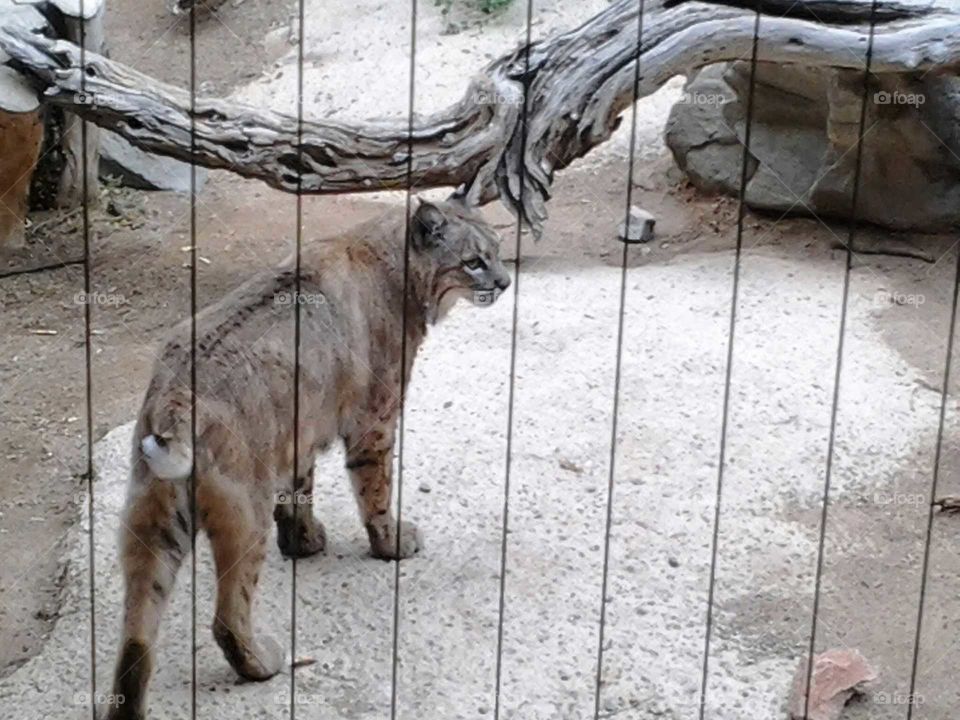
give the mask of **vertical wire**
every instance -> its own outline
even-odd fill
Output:
[[[400,403],[398,423],[397,465],[397,512],[395,537],[393,627],[391,673],[391,699],[390,714],[391,720],[396,719],[399,673],[400,576],[401,525],[402,521],[404,440],[407,366],[407,300],[409,288],[409,262],[412,226],[411,214],[413,194],[412,179],[414,142],[413,144],[415,98],[418,6],[417,0],[411,0],[411,40],[409,70],[408,103],[407,174],[405,205],[405,227],[403,269],[403,289],[401,318]]]
[[[742,255],[744,222],[746,211],[745,199],[752,130],[760,21],[760,9],[758,0],[755,5],[754,33],[751,51],[751,69],[748,93],[738,204],[738,215],[731,304],[728,329],[728,337],[718,467],[711,550],[704,647],[699,708],[699,720],[704,720],[706,707],[712,637],[717,568],[723,488],[725,471],[733,365]]]
[[[290,497],[293,504],[292,523],[294,530],[294,550],[291,567],[291,618],[290,689],[290,719],[296,720],[296,677],[297,597],[297,559],[300,534],[296,531],[298,519],[299,501],[298,495],[300,438],[300,389],[301,313],[302,213],[303,208],[302,187],[303,94],[305,19],[305,0],[298,0],[297,110],[297,175],[296,182],[295,239],[296,247],[294,309],[294,366],[293,389],[293,447],[292,490]],[[312,513],[312,506],[306,509]]]
[[[94,493],[92,373],[92,341],[91,258],[89,203],[89,161],[87,149],[88,141],[88,130],[86,121],[76,116],[81,126],[81,172],[83,247],[84,317],[86,443],[86,462],[88,538],[90,610],[90,645],[91,663],[90,667],[91,713],[92,720],[96,720],[97,710],[96,657],[96,627],[95,532]],[[86,30],[84,0],[80,0],[80,93],[86,94]]]
[[[496,651],[494,720],[499,720],[501,707],[502,669],[505,611],[507,558],[508,552],[509,513],[512,461],[513,433],[515,402],[515,384],[518,336],[518,317],[520,293],[522,231],[525,188],[525,161],[528,137],[527,129],[530,62],[532,30],[533,0],[527,0],[527,22],[524,52],[523,104],[520,122],[521,135],[517,221],[515,233],[515,258],[514,303],[512,311],[510,365],[505,460],[504,495],[502,514],[502,525],[498,611],[498,625]]]
[[[935,506],[938,494],[939,476],[946,411],[946,405],[949,391],[958,306],[958,292],[960,292],[960,251],[958,251],[955,269],[955,277],[947,345],[944,375],[935,452],[934,464],[926,530],[917,621],[912,658],[911,675],[908,702],[907,720],[911,720],[915,703],[914,698],[916,687],[921,637],[926,595]]]
[[[191,562],[191,719],[195,720],[197,713],[197,632],[196,624],[197,612],[196,589],[197,573],[196,550],[197,514],[196,501],[197,393],[197,268],[198,262],[196,196],[197,191],[195,154],[196,148],[196,13],[195,3],[190,4],[189,15],[190,43],[189,47],[190,125],[190,235],[191,239],[190,262],[190,352],[191,362],[190,377],[191,399],[190,425],[191,429],[191,469],[189,483]]]
[[[944,372],[934,463],[922,566],[921,585],[911,667],[911,674],[908,701],[907,720],[912,720],[915,703],[914,696],[916,688],[921,637],[927,587],[935,504],[938,496],[939,475],[946,411],[946,407],[949,391],[958,306],[958,294],[960,294],[960,250],[958,250],[955,271],[955,276]]]
[[[907,709],[907,720],[912,720],[915,706],[915,695],[918,676],[920,649],[927,591],[934,517],[934,508],[937,501],[945,424],[947,402],[949,393],[958,308],[958,297],[960,297],[960,250],[958,250],[954,276],[954,284],[947,342],[945,365],[941,393],[938,428],[936,440],[933,472],[926,526],[920,590],[918,604],[917,620],[912,654],[910,682]]]
[[[604,542],[597,658],[594,705],[594,720],[599,720],[601,697],[608,583],[609,573],[610,540],[612,521],[619,414],[619,405],[622,371],[622,358],[627,279],[628,275],[629,242],[624,237],[623,242],[620,285],[619,308],[614,381],[614,396],[612,412],[612,419]],[[637,43],[636,60],[634,70],[632,108],[625,215],[625,228],[630,231],[635,161],[641,57],[642,52],[644,0],[638,0]]]
[[[872,0],[869,31],[863,82],[863,96],[859,121],[857,146],[850,211],[850,216],[843,285],[843,292],[832,401],[821,515],[810,639],[808,651],[805,685],[804,718],[808,719],[822,581],[826,530],[829,514],[829,506],[841,381],[849,299],[850,276],[852,267],[853,247],[857,223],[857,211],[862,167],[863,137],[865,132],[869,84],[873,55],[877,0]]]

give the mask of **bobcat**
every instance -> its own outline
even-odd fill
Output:
[[[476,213],[457,200],[436,203],[421,202],[412,215],[409,250],[405,247],[406,217],[364,224],[343,236],[310,245],[302,255],[300,295],[295,297],[295,266],[292,261],[259,274],[198,314],[196,322],[196,445],[191,417],[191,344],[189,323],[180,324],[159,357],[135,428],[132,470],[121,533],[121,554],[126,593],[121,645],[112,695],[122,700],[108,709],[111,720],[144,717],[158,627],[178,569],[191,547],[190,476],[195,477],[195,523],[207,533],[213,552],[218,582],[213,634],[233,669],[245,679],[264,680],[281,670],[285,655],[278,642],[254,634],[251,608],[273,516],[280,550],[287,556],[306,556],[325,549],[325,529],[311,512],[313,458],[339,437],[345,445],[347,467],[374,557],[399,559],[415,553],[422,544],[416,526],[405,522],[399,529],[391,511],[392,449],[400,404],[405,255],[407,263],[405,378],[428,329],[462,296],[489,305],[511,282],[499,255],[499,237]],[[301,304],[298,460],[294,463],[294,338],[292,301]]]

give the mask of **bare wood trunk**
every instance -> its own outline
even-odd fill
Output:
[[[494,60],[471,85],[461,101],[434,115],[416,118],[413,136],[412,182],[418,187],[457,186],[475,203],[501,198],[536,230],[542,226],[554,174],[609,138],[635,95],[648,96],[672,77],[706,65],[750,56],[757,8],[761,13],[758,55],[761,61],[861,69],[863,53],[850,48],[867,48],[871,18],[875,21],[873,73],[956,72],[960,64],[960,7],[950,0],[880,0],[874,12],[871,0],[646,0],[638,88],[633,88],[638,46],[638,3],[634,0],[615,0],[608,8],[578,28],[529,46],[529,75],[525,74],[525,47]],[[284,191],[314,193],[339,193],[402,188],[407,184],[407,128],[404,122],[369,122],[349,125],[332,121],[306,121],[299,148],[295,118],[218,99],[197,98],[195,113],[195,152],[191,153],[191,103],[188,94],[99,56],[87,55],[87,86],[95,97],[92,105],[77,102],[81,74],[78,48],[9,28],[0,32],[0,48],[11,56],[11,64],[48,93],[48,99],[114,131],[145,150],[258,179]],[[522,156],[521,112],[525,88],[528,98],[527,149]]]
[[[59,183],[56,205],[63,208],[77,207],[84,202],[84,189],[86,189],[86,201],[90,204],[96,203],[98,196],[98,172],[100,152],[100,129],[95,123],[82,121],[82,115],[66,113],[62,147],[65,163]],[[90,55],[102,52],[104,47],[103,14],[102,10],[88,20],[64,16],[68,39],[77,44],[81,43],[81,34],[86,53]],[[74,99],[75,104],[83,104],[84,97]],[[83,95],[78,89],[78,94]]]
[[[30,181],[38,159],[43,135],[43,126],[39,111],[24,113],[8,113],[0,111],[0,248],[22,246],[24,238],[24,224],[27,216]]]

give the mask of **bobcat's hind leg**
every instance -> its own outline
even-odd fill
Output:
[[[134,470],[134,489],[130,496],[121,525],[120,554],[125,583],[125,595],[122,639],[115,671],[112,695],[116,701],[107,708],[108,720],[141,720],[146,717],[147,689],[154,663],[153,647],[157,639],[160,621],[174,585],[176,574],[190,548],[189,510],[184,486],[159,481],[147,472],[142,461]]]
[[[316,519],[313,513],[313,467],[311,466],[303,478],[298,479],[293,494],[285,493],[277,499],[274,511],[274,517],[277,528],[277,543],[282,555],[291,558],[302,558],[323,552],[326,546],[326,534],[322,523]]]
[[[258,681],[270,678],[282,669],[284,662],[284,650],[274,638],[255,636],[251,611],[261,568],[266,555],[267,538],[269,534],[269,509],[259,510],[250,499],[231,496],[201,503],[207,509],[205,525],[214,555],[217,577],[217,599],[213,630],[214,636],[231,666],[242,678]]]

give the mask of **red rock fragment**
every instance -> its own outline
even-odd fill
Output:
[[[865,685],[877,679],[877,673],[857,650],[843,649],[832,649],[814,656],[813,670],[810,685],[809,705],[806,700],[806,684],[808,665],[806,658],[802,661],[794,678],[789,708],[791,720],[838,720],[847,702],[855,695],[862,693]]]

